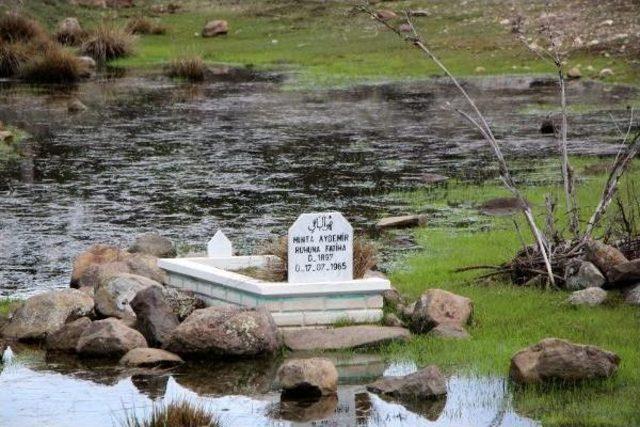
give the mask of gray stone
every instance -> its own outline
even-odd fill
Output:
[[[215,20],[207,22],[202,31],[202,37],[214,37],[227,34],[229,30],[229,26],[227,20]]]
[[[188,317],[194,311],[198,309],[206,308],[206,305],[204,301],[198,298],[190,291],[181,291],[174,288],[165,287],[163,293],[167,302],[180,321],[182,321]]]
[[[76,256],[73,265],[73,269],[71,279],[71,287],[78,288],[82,286],[89,286],[94,284],[81,284],[80,281],[82,276],[86,274],[87,269],[94,265],[125,261],[129,254],[118,247],[98,244],[90,247],[85,251]]]
[[[99,357],[121,357],[134,348],[147,347],[146,339],[137,331],[129,327],[119,320],[114,318],[109,318],[92,322],[90,326],[81,334],[76,347],[76,351],[80,356]]]
[[[163,289],[157,286],[151,286],[138,292],[130,304],[135,314],[136,318],[135,328],[143,334],[150,346],[162,346],[165,342],[170,334],[179,324],[179,320],[166,300],[163,294]]]
[[[71,113],[77,113],[85,111],[89,108],[88,107],[78,99],[74,98],[67,103],[67,110]]]
[[[302,398],[325,396],[337,393],[338,373],[334,365],[330,360],[323,358],[310,358],[306,359],[291,359],[284,362],[280,367],[276,375],[277,386],[283,390],[283,395],[287,397]]]
[[[263,306],[256,309],[211,307],[203,309],[196,310],[170,334],[164,347],[169,351],[176,353],[182,356],[253,356],[274,353],[280,345],[277,327],[270,313]]]
[[[606,300],[607,296],[607,292],[601,288],[597,287],[591,287],[586,289],[575,291],[568,297],[567,302],[573,305],[584,305],[593,306],[602,304]]]
[[[640,283],[626,287],[623,291],[624,298],[626,303],[633,305],[640,306]]]
[[[350,326],[330,329],[288,330],[283,330],[284,342],[285,346],[294,351],[298,350],[302,351],[307,350],[335,350],[368,347],[373,347],[389,343],[395,341],[405,341],[409,339],[410,333],[407,329],[396,327],[386,327],[366,325],[360,326]]]
[[[388,229],[393,229],[413,227],[422,226],[426,224],[427,220],[427,216],[423,214],[419,215],[409,215],[390,217],[384,218],[378,221],[375,227],[381,230]]]
[[[75,352],[78,341],[80,337],[84,332],[92,323],[90,319],[86,317],[82,317],[66,324],[59,330],[47,336],[46,341],[46,348],[51,351],[70,352]]]
[[[461,325],[446,323],[445,324],[441,324],[432,329],[429,333],[430,335],[442,338],[461,339],[466,339],[470,338],[469,333]]]
[[[396,314],[392,313],[386,313],[383,318],[383,322],[384,326],[393,327],[404,327],[404,323],[400,320]]]
[[[367,390],[374,393],[399,399],[414,400],[433,399],[447,394],[446,384],[446,379],[436,365],[431,365],[417,372],[401,377],[391,377],[383,378],[371,384],[367,385]]]
[[[96,311],[104,316],[113,317],[120,319],[129,326],[133,326],[136,321],[136,315],[130,304],[138,292],[153,286],[157,287],[161,289],[161,284],[142,276],[124,273],[117,275],[108,280],[105,284],[100,286],[95,292],[95,297]]]
[[[152,348],[134,348],[126,353],[120,360],[118,364],[131,367],[159,367],[163,368],[175,366],[184,363],[183,359],[177,355],[164,350]]]
[[[563,383],[605,378],[610,377],[617,371],[620,359],[616,354],[594,346],[575,344],[565,340],[554,338],[547,338],[534,345],[519,351],[511,358],[510,378],[518,383],[525,384],[556,382]]]
[[[587,260],[593,263],[605,276],[610,281],[615,278],[615,273],[613,270],[614,266],[629,262],[621,251],[612,246],[608,245],[596,240],[590,239],[585,246],[587,256]]]
[[[29,298],[14,313],[10,321],[3,329],[4,336],[21,340],[40,340],[62,328],[66,322],[88,315],[93,311],[94,303],[92,298],[79,290],[71,289],[66,289],[46,292]]]
[[[577,260],[571,260],[567,265],[565,269],[565,285],[567,289],[572,291],[595,287],[601,288],[605,284],[606,280],[604,276],[596,266],[592,262]]]
[[[137,236],[128,251],[132,253],[141,253],[151,255],[160,258],[174,258],[177,254],[175,246],[171,240],[154,232],[144,233]]]
[[[462,326],[468,323],[473,312],[473,304],[470,299],[450,292],[439,289],[428,289],[417,301],[411,316],[411,322],[412,330],[419,333],[424,333],[442,324],[453,324]]]
[[[640,259],[636,259],[631,261],[621,263],[614,266],[610,269],[609,275],[611,282],[619,284],[631,284],[636,283],[640,281]]]

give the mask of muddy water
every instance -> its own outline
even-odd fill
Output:
[[[283,233],[300,212],[308,210],[341,209],[359,229],[385,214],[401,213],[407,209],[387,197],[389,192],[418,188],[423,172],[438,173],[473,181],[497,175],[485,143],[453,114],[440,108],[447,100],[455,103],[452,88],[443,81],[363,87],[325,91],[291,91],[271,81],[223,82],[191,86],[150,78],[126,77],[117,79],[103,79],[65,90],[32,88],[0,83],[0,120],[26,128],[36,136],[24,148],[25,159],[0,175],[0,295],[26,295],[40,289],[67,286],[72,256],[93,242],[107,242],[126,245],[136,233],[155,229],[179,242],[182,251],[202,250],[207,239],[220,227],[245,251],[274,234]],[[530,78],[499,78],[467,82],[467,86],[488,114],[509,158],[547,157],[555,151],[555,139],[537,133],[547,105],[557,102],[555,88]],[[615,151],[609,112],[622,119],[625,101],[638,96],[634,89],[587,82],[572,82],[569,89],[571,103],[606,106],[612,110],[583,114],[572,118],[571,152],[607,155]],[[67,100],[77,97],[90,108],[79,115],[66,112]]]
[[[514,412],[511,393],[501,377],[451,376],[448,380],[446,398],[418,403],[388,401],[366,391],[365,384],[382,376],[404,375],[417,370],[415,364],[408,362],[387,363],[372,355],[355,355],[333,359],[340,373],[339,395],[310,402],[281,401],[279,393],[272,387],[278,361],[258,361],[221,365],[194,365],[171,372],[122,371],[109,366],[89,365],[73,359],[58,360],[47,358],[39,350],[17,354],[17,361],[0,371],[0,426],[44,425],[54,427],[68,427],[81,426],[106,427],[122,425],[125,419],[132,416],[145,417],[155,406],[174,401],[188,400],[214,413],[223,426],[300,426],[309,425],[356,426],[538,426],[538,422]]]

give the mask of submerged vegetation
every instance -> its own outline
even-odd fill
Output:
[[[162,405],[155,405],[149,417],[140,418],[133,415],[126,419],[122,426],[127,427],[218,427],[220,424],[212,414],[201,407],[187,400],[180,401]]]

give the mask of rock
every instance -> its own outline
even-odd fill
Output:
[[[307,399],[295,399],[282,398],[277,406],[273,406],[276,410],[276,414],[269,413],[271,417],[291,422],[284,425],[317,425],[319,420],[323,420],[331,418],[336,413],[339,399],[337,395],[327,395],[319,398]],[[356,404],[358,403],[356,397]]]
[[[623,295],[626,303],[632,305],[640,306],[640,283],[633,285],[628,287],[623,290]]]
[[[422,182],[426,184],[437,184],[447,182],[450,178],[446,176],[433,173],[426,173],[421,176],[421,178]]]
[[[404,341],[408,340],[410,336],[410,332],[404,328],[364,325],[360,326],[351,326],[329,329],[313,329],[283,330],[284,345],[293,351],[316,350],[334,350],[369,347],[373,347],[396,341]]]
[[[108,7],[115,8],[129,8],[134,6],[134,0],[106,0],[106,4]]]
[[[207,38],[208,37],[215,37],[221,35],[227,35],[229,28],[227,20],[214,20],[208,22],[204,27],[201,33],[203,37]]]
[[[582,261],[578,259],[574,259],[567,263],[564,276],[566,289],[571,290],[579,290],[594,287],[600,288],[605,284],[606,280],[604,276],[593,263],[586,261]]]
[[[130,367],[156,367],[165,368],[175,366],[184,363],[183,359],[177,355],[164,350],[152,348],[142,348],[138,347],[129,351],[120,359],[119,364]]]
[[[102,315],[108,317],[115,317],[122,320],[127,326],[133,326],[136,322],[136,315],[130,304],[138,292],[151,287],[155,287],[159,288],[161,293],[161,284],[142,276],[124,273],[113,277],[104,284],[97,288],[95,292],[95,301],[96,311]]]
[[[587,242],[586,246],[587,260],[591,262],[604,274],[607,279],[612,280],[614,275],[613,272],[613,268],[620,264],[626,263],[628,261],[621,251],[611,246],[592,239]]]
[[[270,313],[263,306],[256,309],[211,307],[203,309],[196,310],[171,333],[164,347],[169,351],[185,356],[252,356],[268,353],[274,353],[280,346],[277,327]]]
[[[476,73],[485,73],[486,71],[485,67],[479,66],[477,66],[474,71]]]
[[[505,197],[496,198],[486,201],[479,206],[479,209],[482,214],[492,216],[507,216],[522,212],[528,203],[525,200],[524,204],[519,198]]]
[[[75,352],[76,347],[79,339],[82,334],[92,323],[88,317],[82,317],[66,324],[59,330],[47,336],[46,341],[46,349],[52,351],[71,352]]]
[[[70,5],[82,6],[91,7],[106,8],[107,6],[107,0],[69,0]]]
[[[384,291],[382,295],[383,297],[384,304],[388,306],[393,308],[398,306],[398,305],[403,303],[404,301],[400,293],[392,286],[391,289]]]
[[[310,358],[308,359],[291,359],[284,362],[277,371],[276,378],[277,384],[283,391],[283,396],[290,398],[302,398],[317,397],[336,394],[337,392],[338,373],[334,365],[330,360],[323,358]]]
[[[574,67],[567,71],[567,74],[566,74],[569,79],[578,79],[582,77],[582,74],[579,68],[578,67]]]
[[[540,133],[543,134],[555,134],[558,130],[555,124],[551,118],[547,117],[546,119],[542,121],[540,128]]]
[[[427,219],[426,215],[403,215],[405,216],[400,216],[384,218],[379,221],[376,225],[376,228],[381,230],[386,229],[392,229],[422,226],[426,224]]]
[[[366,386],[367,391],[374,393],[399,399],[414,400],[433,399],[447,394],[446,384],[446,379],[436,365],[431,365],[414,373],[401,377],[389,377],[378,380]]]
[[[606,300],[607,296],[607,292],[599,287],[590,287],[585,289],[576,291],[574,292],[568,297],[567,302],[572,305],[586,305],[593,306],[602,304]]]
[[[81,56],[77,58],[84,66],[85,67],[90,70],[95,70],[97,66],[96,62],[92,57],[88,56]]]
[[[443,338],[462,339],[466,339],[470,338],[469,333],[461,325],[454,324],[444,323],[446,324],[441,324],[432,329],[429,333],[429,335],[438,337]]]
[[[395,327],[402,328],[404,327],[404,323],[400,320],[396,314],[392,313],[386,313],[383,318],[383,324],[388,327]]]
[[[147,347],[146,339],[137,331],[127,326],[120,320],[113,318],[109,318],[92,322],[90,326],[83,332],[78,341],[76,348],[76,352],[80,355],[94,357],[120,357],[135,348],[143,348]]]
[[[626,284],[636,283],[640,281],[640,259],[635,259],[635,260],[624,262],[616,265],[611,268],[609,272],[609,276],[611,283]]]
[[[127,263],[123,261],[117,261],[115,262],[110,262],[102,264],[93,264],[84,270],[81,276],[75,283],[78,289],[89,289],[93,290],[98,288],[102,285],[106,284],[106,282],[117,275],[130,273],[130,269]]]
[[[136,316],[136,329],[142,333],[150,346],[155,346],[159,347],[163,345],[172,331],[179,325],[179,320],[166,300],[163,293],[163,289],[157,286],[152,286],[138,292],[130,304]]]
[[[67,107],[67,108],[70,113],[76,113],[80,112],[85,111],[89,108],[78,99],[76,98],[75,98],[68,102]]]
[[[129,256],[126,252],[116,247],[98,244],[92,246],[82,253],[77,256],[74,261],[71,282],[71,287],[76,288],[80,287],[80,279],[89,267],[95,265],[123,261]]]
[[[451,324],[463,326],[469,322],[473,311],[473,302],[468,298],[454,294],[450,292],[439,289],[430,289],[423,294],[417,301],[411,316],[411,324],[414,331],[420,333],[425,333],[442,324]]]
[[[404,23],[398,26],[398,30],[401,32],[412,33],[413,31],[413,29],[411,25],[407,23]]]
[[[406,319],[411,319],[413,312],[415,308],[416,302],[413,302],[406,306],[398,306],[397,309],[401,316],[405,318]]]
[[[141,253],[151,255],[160,258],[174,258],[177,254],[175,246],[171,240],[158,234],[159,233],[144,233],[137,236],[128,251],[132,253]]]
[[[180,321],[182,321],[188,317],[192,312],[198,309],[206,308],[206,305],[204,301],[194,296],[193,292],[180,291],[174,288],[165,287],[163,291],[166,300],[169,305]]]
[[[12,132],[5,130],[0,130],[0,142],[2,142],[8,144],[12,142],[13,142],[14,136]]]
[[[64,327],[65,323],[90,314],[94,307],[94,300],[83,292],[73,289],[65,289],[47,292],[28,298],[22,306],[15,311],[12,318],[3,331],[4,336],[21,340],[40,340]]]
[[[381,20],[386,21],[390,20],[395,19],[397,18],[397,14],[390,10],[384,9],[376,12],[376,17]]]
[[[599,73],[599,77],[603,78],[613,76],[614,74],[613,70],[609,68],[603,68]]]
[[[131,273],[134,274],[146,277],[159,283],[166,284],[167,280],[165,272],[157,266],[157,257],[151,255],[139,253],[131,254],[125,259]]]
[[[81,27],[80,23],[77,18],[73,17],[67,17],[60,22],[57,27],[57,33],[72,34],[80,34],[84,32],[83,28]]]
[[[617,371],[620,359],[616,354],[594,346],[575,344],[565,340],[554,338],[547,338],[534,345],[521,350],[512,357],[509,376],[512,380],[518,383],[524,384],[543,383],[556,381],[565,382],[575,382],[586,380],[610,377]]]
[[[419,10],[412,10],[409,12],[411,16],[416,17],[426,17],[430,15],[430,14],[427,10],[421,9]]]

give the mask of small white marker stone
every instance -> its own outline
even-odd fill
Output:
[[[208,243],[207,247],[207,251],[208,257],[212,258],[233,257],[233,248],[231,242],[221,230],[218,230]]]

